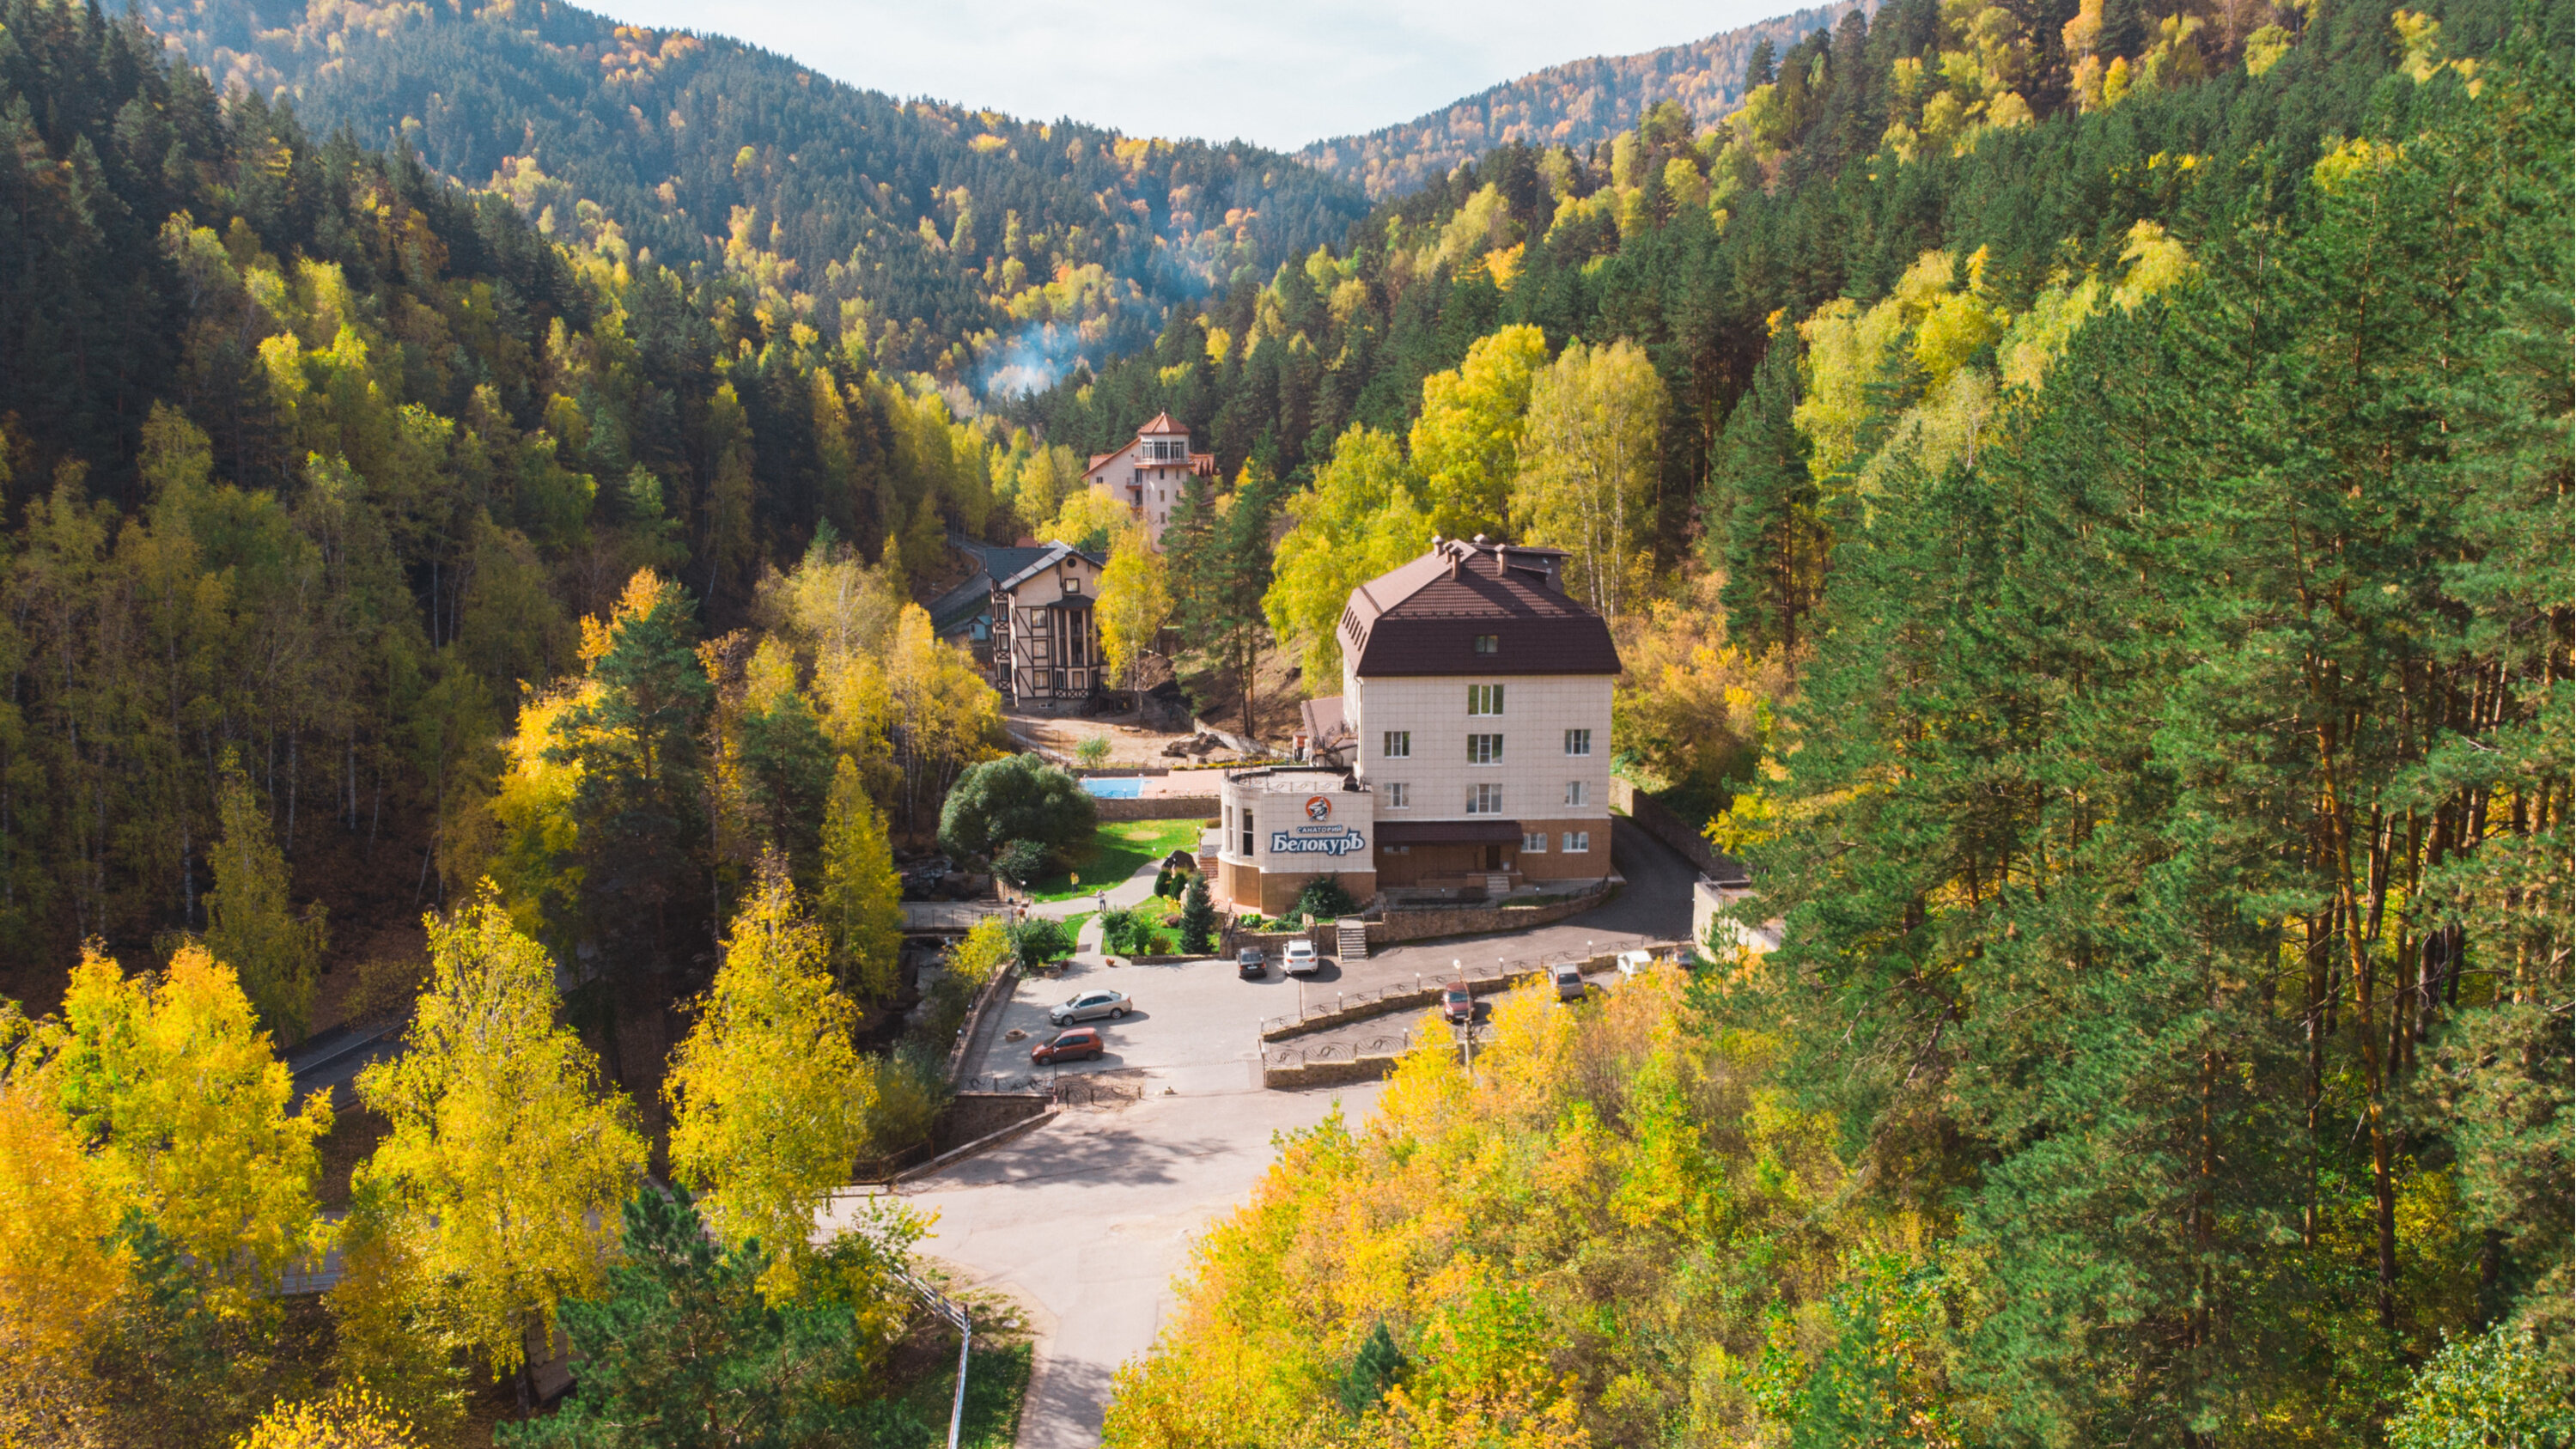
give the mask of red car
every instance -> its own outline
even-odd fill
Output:
[[[1082,1027],[1062,1031],[1050,1041],[1038,1043],[1031,1051],[1032,1064],[1044,1064],[1100,1057],[1105,1052],[1105,1045],[1097,1028]]]
[[[1471,1022],[1475,1013],[1473,997],[1464,985],[1451,985],[1444,989],[1442,995],[1442,1007],[1444,1018],[1451,1023]]]

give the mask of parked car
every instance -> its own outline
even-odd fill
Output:
[[[1238,952],[1237,961],[1239,978],[1249,980],[1258,980],[1266,977],[1266,959],[1263,952],[1257,947],[1243,947]]]
[[[1616,966],[1623,978],[1633,978],[1646,972],[1654,966],[1655,960],[1652,952],[1642,949],[1633,949],[1619,953],[1616,959]]]
[[[1587,995],[1588,987],[1579,964],[1569,962],[1550,967],[1550,976],[1561,1001],[1580,1001]]]
[[[1124,994],[1113,989],[1095,988],[1078,994],[1066,1002],[1049,1010],[1050,1021],[1059,1026],[1105,1017],[1122,1018],[1134,1009],[1131,999]]]
[[[1441,1005],[1444,1019],[1452,1024],[1470,1022],[1474,1015],[1474,1005],[1472,995],[1464,985],[1451,985],[1443,989]]]
[[[1031,1050],[1032,1064],[1046,1064],[1097,1058],[1105,1052],[1105,1044],[1099,1029],[1092,1027],[1077,1027],[1060,1032],[1052,1040],[1040,1042]]]
[[[1283,949],[1282,970],[1291,975],[1310,975],[1321,969],[1322,959],[1310,940],[1300,938],[1289,941]]]

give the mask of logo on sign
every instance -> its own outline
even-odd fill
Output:
[[[1332,812],[1332,805],[1328,797],[1321,795],[1310,796],[1305,803],[1304,809],[1308,820],[1320,823],[1329,820]]]
[[[1268,845],[1272,854],[1315,854],[1334,857],[1365,851],[1366,839],[1361,831],[1347,827],[1340,828],[1305,826],[1294,832],[1273,832]]]

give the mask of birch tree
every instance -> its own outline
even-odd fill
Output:
[[[601,1093],[598,1059],[559,1018],[552,963],[539,945],[518,931],[488,889],[448,918],[426,918],[433,972],[400,1057],[368,1067],[356,1083],[362,1101],[391,1120],[391,1131],[357,1173],[361,1190],[383,1191],[388,1223],[416,1259],[425,1288],[495,1375],[518,1375],[523,1396],[530,1335],[551,1329],[562,1298],[596,1289],[622,1204],[645,1165],[647,1152],[622,1103]]]
[[[1643,587],[1653,532],[1661,434],[1666,406],[1664,387],[1643,350],[1624,339],[1596,349],[1577,341],[1535,379],[1511,502],[1512,520],[1527,542],[1571,550],[1571,581],[1594,610],[1614,623],[1631,607]]]
[[[825,933],[803,914],[783,861],[773,853],[763,859],[758,887],[734,920],[712,988],[697,1008],[697,1022],[677,1050],[664,1092],[674,1115],[670,1151],[675,1177],[698,1193],[713,1228],[729,1247],[757,1245],[770,1255],[762,1281],[773,1300],[792,1295],[818,1209],[845,1180],[867,1139],[867,1112],[874,1093],[874,1072],[851,1045],[857,1012],[826,970]]]

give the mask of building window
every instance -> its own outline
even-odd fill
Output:
[[[1470,685],[1469,690],[1468,714],[1472,716],[1501,716],[1504,712],[1504,686],[1497,684],[1484,685]]]
[[[1562,851],[1569,853],[1589,853],[1589,831],[1569,831],[1562,834]]]
[[[1571,781],[1566,784],[1564,804],[1571,807],[1579,807],[1587,804],[1587,781]]]
[[[1497,783],[1473,785],[1468,792],[1466,813],[1473,815],[1498,815],[1502,813],[1502,787]]]
[[[1524,854],[1545,853],[1548,846],[1548,834],[1544,831],[1524,833],[1521,849]]]
[[[1481,655],[1494,655],[1498,653],[1498,635],[1482,634],[1474,637],[1474,652]]]
[[[1591,731],[1587,729],[1570,729],[1565,732],[1565,754],[1569,756],[1589,756],[1591,752]]]
[[[1410,731],[1385,731],[1383,737],[1383,757],[1391,759],[1410,758]]]
[[[1255,824],[1255,816],[1253,810],[1245,809],[1240,813],[1240,845],[1239,854],[1248,860],[1254,856]]]
[[[1404,782],[1390,782],[1385,786],[1388,809],[1398,810],[1410,808],[1409,785]]]
[[[1410,849],[1409,845],[1383,845],[1379,848],[1382,854],[1394,856],[1407,855]]]
[[[1082,594],[1084,588],[1080,576],[1068,575],[1064,581],[1063,593],[1072,596],[1078,596]]]
[[[1070,674],[1070,688],[1077,693],[1086,690],[1086,679],[1084,671],[1076,670]],[[1568,803],[1580,803],[1571,801]]]
[[[1467,757],[1470,765],[1497,765],[1502,763],[1504,737],[1500,734],[1472,734],[1467,737]]]

